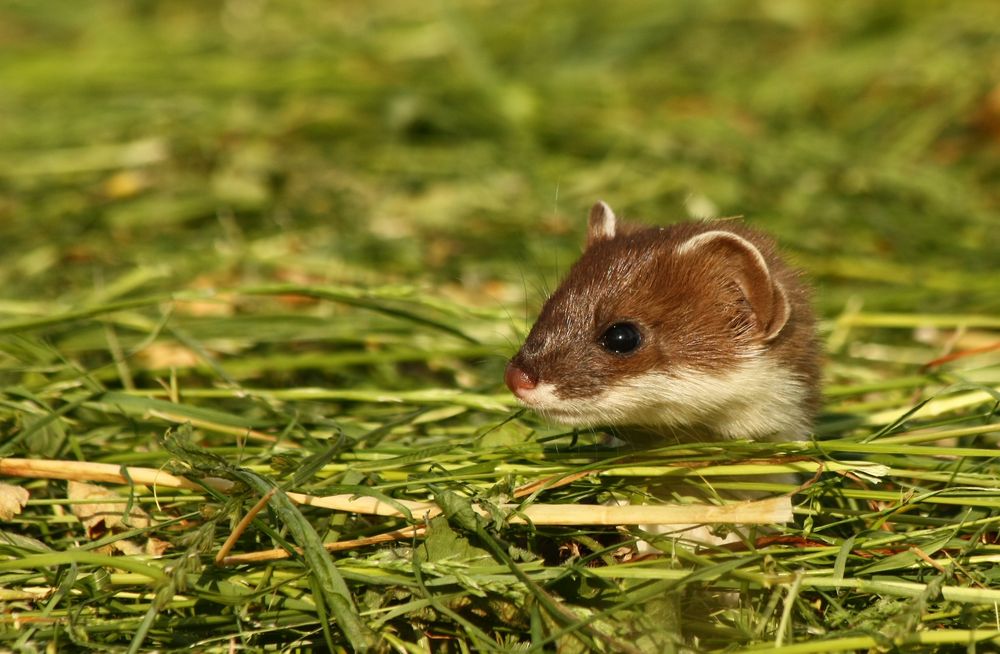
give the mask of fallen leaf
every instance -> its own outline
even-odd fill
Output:
[[[86,528],[90,538],[95,539],[110,531],[121,531],[134,528],[145,528],[152,524],[151,517],[143,510],[134,504],[127,518],[123,513],[126,503],[122,497],[102,487],[81,482],[68,481],[68,496],[69,500],[95,500],[94,502],[74,503],[70,505],[71,512],[80,519]]]
[[[144,551],[145,549],[145,554],[152,556],[160,556],[164,554],[166,550],[171,548],[171,544],[167,541],[152,537],[146,541]]]
[[[110,544],[114,551],[116,551],[126,556],[138,556],[144,554],[144,548],[131,539],[120,539],[122,540],[117,540]]]
[[[30,496],[27,490],[19,486],[15,486],[8,484],[0,483],[0,520],[10,520],[13,516],[18,515],[26,504]]]

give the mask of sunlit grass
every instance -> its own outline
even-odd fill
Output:
[[[701,3],[495,3],[263,4],[240,1],[202,7],[165,3],[11,6],[0,9],[0,116],[0,458],[113,465],[115,475],[91,481],[116,494],[105,506],[148,512],[148,523],[85,524],[62,474],[4,477],[31,496],[0,523],[0,649],[89,648],[102,651],[360,649],[379,651],[748,651],[791,652],[987,650],[998,643],[1000,485],[996,457],[1000,395],[1000,241],[996,238],[997,111],[991,74],[1000,55],[993,2],[915,8],[907,3],[708,5]],[[777,234],[815,282],[827,350],[825,408],[814,432],[790,443],[668,443],[646,449],[606,447],[598,434],[565,432],[516,409],[501,383],[502,371],[543,297],[580,250],[586,207],[601,197],[626,217],[661,223],[705,213],[738,215]],[[528,505],[604,506],[611,502],[719,502],[732,491],[791,495],[795,522],[746,528],[734,546],[702,548],[631,527],[524,524]],[[405,508],[433,502],[444,516],[370,515],[293,503],[298,495],[356,498]],[[150,469],[190,480],[179,486],[119,483],[129,470]],[[628,548],[641,536],[661,555],[636,558]],[[241,524],[262,497],[277,488],[264,509]]]

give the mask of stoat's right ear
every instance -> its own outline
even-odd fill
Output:
[[[617,219],[611,208],[604,201],[598,201],[590,210],[588,225],[587,247],[590,247],[599,241],[610,240],[614,238],[617,230]]]

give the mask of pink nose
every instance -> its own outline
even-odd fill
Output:
[[[504,377],[505,383],[512,393],[519,396],[522,392],[534,389],[538,383],[526,372],[512,363],[507,364]]]

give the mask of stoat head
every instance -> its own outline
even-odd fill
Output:
[[[519,352],[510,360],[504,380],[522,404],[557,422],[578,426],[659,426],[726,437],[762,437],[781,431],[807,425],[810,409],[801,407],[812,383],[794,362],[783,361],[784,351],[793,354],[801,349],[783,343],[801,336],[803,319],[812,324],[807,305],[796,317],[799,289],[790,295],[787,286],[795,277],[777,258],[772,240],[737,223],[683,223],[664,228],[651,228],[621,224],[607,204],[599,203],[591,209],[586,250],[547,302]]]

